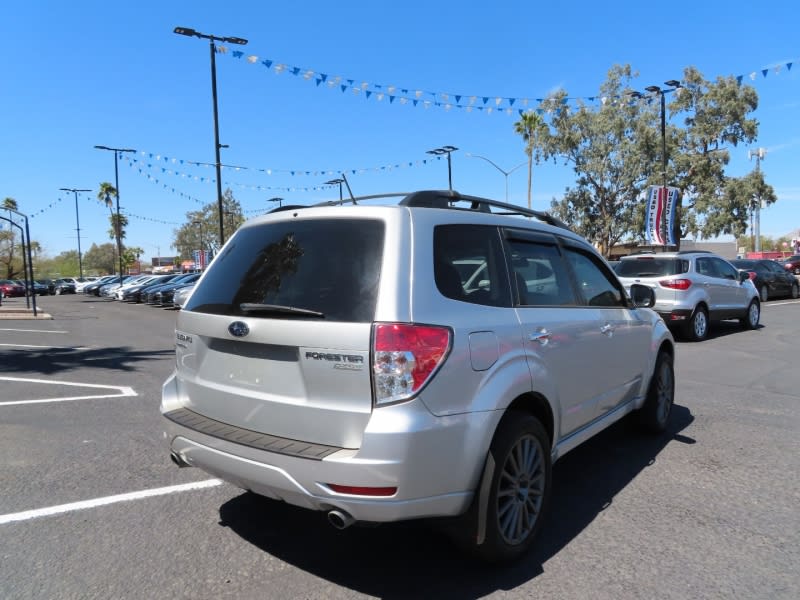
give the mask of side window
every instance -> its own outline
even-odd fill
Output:
[[[712,258],[716,274],[716,276],[725,279],[734,280],[734,281],[738,279],[738,273],[734,267],[728,263],[718,258]]]
[[[714,277],[715,273],[710,258],[702,257],[701,258],[697,258],[696,262],[697,272],[701,275],[712,277]]]
[[[510,259],[510,273],[512,277],[512,288],[516,305],[525,306],[564,306],[575,305],[576,301],[569,277],[557,245],[512,239],[507,242]]]
[[[578,288],[584,302],[589,306],[610,307],[623,307],[627,306],[624,294],[618,281],[612,280],[600,264],[597,258],[573,248],[565,248],[565,254],[574,273]]]
[[[511,306],[510,293],[499,233],[496,227],[468,225],[445,225],[434,228],[434,274],[436,286],[441,294],[448,298],[465,302],[491,306]]]

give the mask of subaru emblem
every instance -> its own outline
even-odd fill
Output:
[[[235,321],[228,326],[228,330],[230,334],[236,337],[243,337],[249,335],[249,328],[247,324],[243,322],[239,321]]]

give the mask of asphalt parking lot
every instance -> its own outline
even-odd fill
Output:
[[[669,433],[658,438],[641,434],[625,420],[566,456],[555,468],[552,510],[534,551],[522,561],[504,568],[478,565],[458,553],[445,538],[425,522],[336,531],[321,516],[245,493],[194,469],[178,469],[170,462],[158,411],[161,384],[172,370],[174,311],[77,295],[38,298],[39,305],[53,320],[0,320],[0,598],[570,598],[795,598],[800,596],[800,441],[800,377],[797,373],[800,333],[800,301],[778,300],[764,304],[760,329],[743,332],[736,322],[713,328],[709,339],[697,344],[678,342],[676,356],[676,405]]]

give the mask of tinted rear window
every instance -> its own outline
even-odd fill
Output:
[[[669,276],[684,273],[688,270],[688,261],[680,259],[670,258],[642,257],[643,258],[622,259],[615,269],[615,272],[621,277],[652,277]]]
[[[373,321],[384,241],[384,223],[377,220],[326,219],[322,220],[293,220],[242,229],[213,263],[201,285],[194,292],[184,310],[229,315],[243,315],[240,304],[266,304],[320,312],[324,317],[315,317],[286,313],[245,313],[252,317],[265,316],[272,318],[310,318],[333,321],[368,322]]]

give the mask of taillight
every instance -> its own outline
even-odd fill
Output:
[[[750,271],[748,271],[748,276],[751,281],[753,281],[755,280],[757,275],[756,272]]]
[[[659,281],[659,285],[666,288],[680,290],[687,290],[692,284],[691,280],[687,279],[679,278],[681,279],[675,279],[665,280]]]
[[[399,323],[375,324],[372,362],[373,374],[373,392],[376,405],[392,403],[408,399],[415,395],[427,382],[436,370],[444,361],[450,347],[451,331],[445,327]]]

